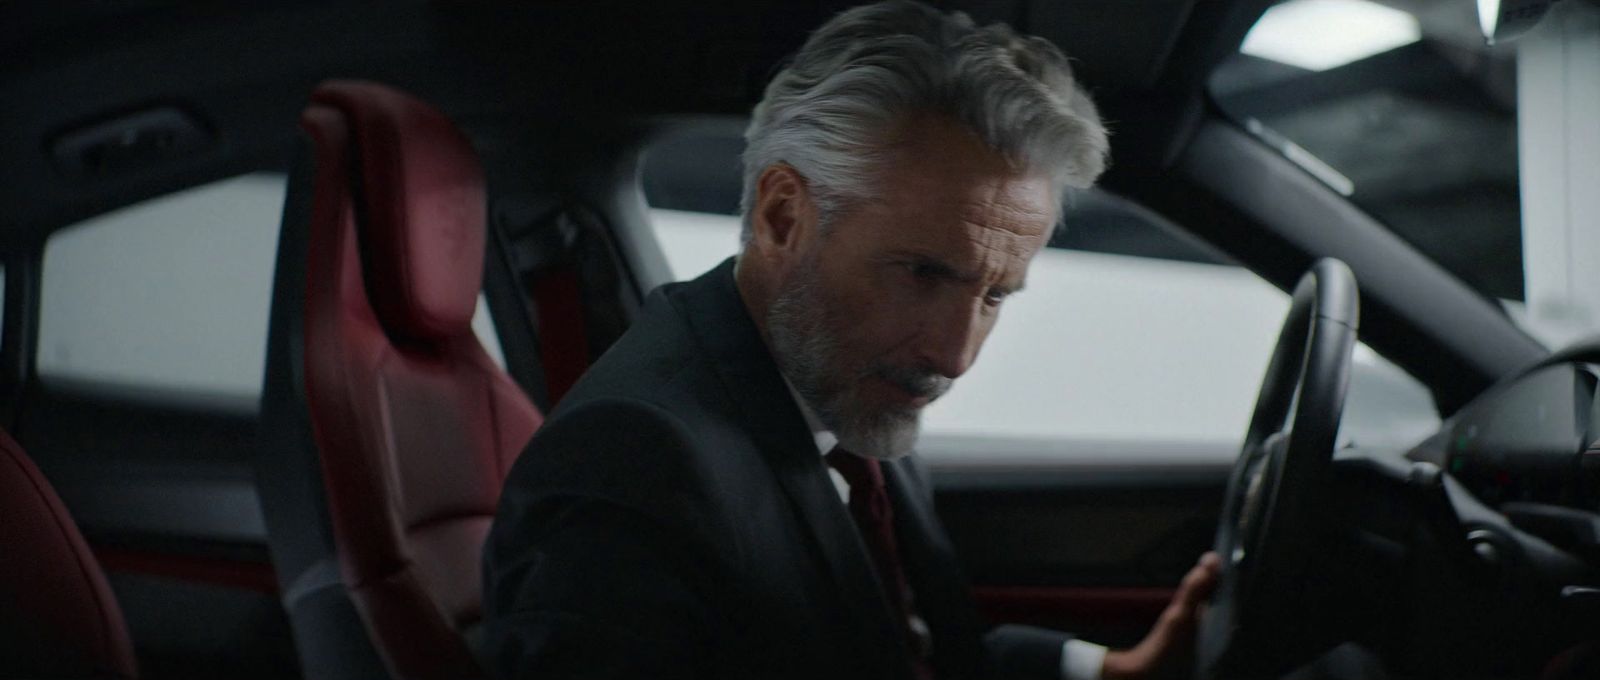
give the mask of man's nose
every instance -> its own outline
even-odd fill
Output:
[[[922,361],[930,368],[946,378],[957,379],[971,367],[986,336],[987,325],[984,320],[982,300],[973,304],[953,305],[924,324],[921,347]]]

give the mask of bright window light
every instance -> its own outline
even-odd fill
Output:
[[[1326,70],[1418,41],[1421,35],[1418,19],[1409,13],[1366,0],[1288,0],[1269,9],[1248,33],[1241,49],[1243,53],[1315,71]]]

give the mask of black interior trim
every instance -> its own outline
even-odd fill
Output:
[[[37,339],[40,264],[42,260],[42,245],[36,244],[18,256],[5,259],[4,286],[3,335],[0,339],[0,385],[4,385],[4,395],[0,399],[0,426],[14,433],[26,386],[33,376],[33,361]]]
[[[198,544],[265,543],[265,536],[251,468],[257,429],[255,414],[220,412],[200,404],[184,405],[106,396],[103,392],[36,380],[24,392],[26,408],[20,411],[14,433],[58,491],[86,535],[110,539],[137,536],[162,536]]]
[[[511,251],[499,220],[492,217],[487,226],[487,250],[485,257],[483,290],[501,347],[507,372],[543,413],[549,413],[550,404],[543,367],[541,362],[527,295],[517,283],[518,278],[511,260]]]
[[[1158,587],[1174,585],[1202,553],[1211,548],[1227,483],[1227,473],[1177,477],[1152,469],[1142,475],[1129,475],[1115,483],[1101,479],[1093,486],[1062,488],[1054,484],[1062,479],[1042,478],[1032,482],[1018,476],[1008,485],[983,487],[937,485],[936,498],[938,513],[972,582],[989,585]]]

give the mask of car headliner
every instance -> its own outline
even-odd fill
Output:
[[[585,119],[587,112],[611,116],[708,113],[743,114],[753,104],[768,73],[816,25],[853,2],[618,2],[430,3],[413,1],[375,3],[199,3],[185,2],[0,4],[0,121],[0,207],[0,248],[37,239],[53,228],[180,187],[246,170],[283,166],[294,132],[293,121],[313,83],[330,76],[371,78],[401,86],[435,102],[472,131],[492,122],[540,116],[560,121]],[[1212,63],[1233,50],[1267,1],[1205,2],[1178,0],[1102,3],[1013,0],[939,3],[969,12],[980,21],[1003,20],[1065,46],[1111,121],[1143,120],[1193,93]],[[192,114],[214,135],[213,144],[190,156],[79,181],[65,181],[51,148],[63,134],[134,110],[172,104]],[[1119,153],[1127,152],[1164,128],[1117,124]]]

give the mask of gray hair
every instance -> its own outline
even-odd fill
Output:
[[[845,11],[820,27],[769,84],[747,127],[741,207],[745,243],[751,238],[751,217],[758,178],[772,164],[786,163],[805,178],[825,226],[840,210],[872,194],[878,169],[891,149],[893,127],[919,115],[942,115],[962,124],[1016,168],[1051,175],[1058,194],[1069,188],[1088,188],[1104,170],[1109,147],[1106,130],[1092,101],[1074,79],[1065,56],[1045,38],[1019,35],[1002,23],[979,28],[963,13],[947,14],[910,0],[891,0]]]

